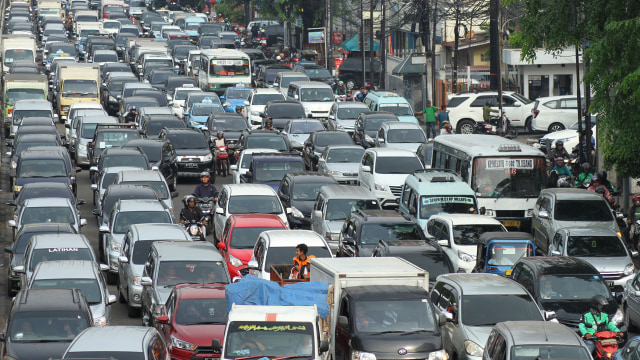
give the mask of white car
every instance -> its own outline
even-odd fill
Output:
[[[227,219],[230,215],[255,213],[262,214],[273,214],[278,215],[286,226],[290,226],[286,215],[292,212],[290,208],[284,208],[276,192],[271,186],[262,184],[225,184],[220,191],[215,208],[213,221],[214,223],[214,240],[220,239]]]
[[[448,256],[457,272],[463,272],[470,273],[476,265],[477,247],[477,243],[481,234],[487,232],[506,232],[507,230],[500,221],[492,217],[482,215],[464,214],[442,214],[430,216],[426,226],[424,232],[427,237],[438,241],[446,255]]]
[[[570,153],[572,153],[575,147],[579,145],[578,123],[576,122],[567,129],[549,133],[542,137],[534,146],[539,148],[546,153],[550,149],[554,148],[557,141],[561,139],[564,143],[564,148]],[[595,125],[591,128],[593,133],[592,140],[594,145],[597,145],[595,136],[596,132],[596,127]],[[592,124],[595,124],[595,117],[592,117]]]
[[[475,123],[483,121],[483,108],[488,101],[494,104],[493,109],[497,111],[498,97],[497,92],[483,92],[479,93],[463,93],[450,96],[447,106],[449,113],[450,122],[453,128],[457,133],[466,134],[471,134]],[[522,95],[511,91],[503,91],[503,109],[510,120],[512,126],[528,129],[530,125],[533,115],[531,111],[535,103]]]
[[[536,99],[532,112],[533,118],[531,124],[531,130],[543,132],[554,132],[564,130],[568,128],[578,120],[578,112],[577,97],[573,95],[562,96],[544,97]]]
[[[258,88],[252,90],[247,100],[244,101],[245,111],[250,124],[253,128],[262,126],[262,120],[261,113],[263,113],[267,102],[274,100],[285,100],[284,95],[277,90],[272,88]]]
[[[369,190],[374,192],[379,201],[382,208],[393,208],[399,205],[399,200],[405,180],[409,174],[416,170],[423,169],[423,166],[416,154],[408,150],[389,148],[369,148],[365,152],[360,163],[358,171],[358,180],[359,184]]]
[[[244,149],[241,153],[239,158],[236,164],[230,166],[230,172],[233,176],[233,184],[240,184],[240,177],[248,172],[251,164],[252,158],[253,153],[277,153],[279,152],[273,149],[263,148],[252,148],[248,149]]]
[[[204,92],[199,88],[189,86],[191,87],[179,87],[174,90],[174,94],[172,96],[172,102],[173,100],[171,111],[182,120],[184,117],[184,108],[186,99],[189,93],[196,92]]]

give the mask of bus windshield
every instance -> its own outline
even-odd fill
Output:
[[[212,59],[210,65],[210,70],[209,72],[210,76],[248,76],[250,73],[249,64],[248,60],[242,59],[227,59],[223,60],[217,59]]]
[[[546,187],[545,170],[545,161],[543,157],[510,157],[508,158],[478,158],[474,159],[473,168],[472,187],[479,197],[533,198],[538,197],[540,191]]]

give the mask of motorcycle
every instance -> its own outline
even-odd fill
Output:
[[[201,220],[185,220],[184,226],[191,237],[193,241],[206,241],[206,229]]]
[[[228,174],[229,168],[229,160],[228,145],[223,145],[225,146],[220,146],[216,147],[216,166],[218,174],[221,174],[224,178]]]
[[[477,122],[474,126],[473,134],[499,135],[503,135],[500,131],[502,126],[502,117],[493,117],[487,122]],[[504,131],[504,137],[512,139],[517,137],[518,133],[517,129],[511,126],[510,121],[506,114],[501,115],[505,118],[506,127],[506,131]]]
[[[591,338],[595,343],[595,349],[594,360],[607,360],[611,359],[613,355],[619,348],[619,340],[618,333],[607,331],[601,331],[594,334]]]
[[[206,233],[211,233],[213,224],[213,213],[215,205],[214,198],[197,198],[196,202],[196,206],[201,210],[207,222],[206,229]]]

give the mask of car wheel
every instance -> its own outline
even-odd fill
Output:
[[[99,254],[98,253],[100,262],[105,263],[106,263],[105,259],[104,250],[102,239],[99,239],[98,247],[100,248],[98,250]]]
[[[107,272],[106,281],[107,279],[107,284],[112,285],[116,284],[118,276],[118,274],[116,273]]]
[[[350,78],[345,81],[345,85],[348,90],[352,90],[357,87],[357,83],[354,79]]]
[[[561,131],[565,129],[564,125],[563,125],[560,123],[553,123],[549,126],[548,130],[550,133],[553,132]]]
[[[173,177],[171,184],[169,185],[170,191],[174,192],[177,191],[177,175],[176,173]]]
[[[474,123],[472,120],[466,119],[459,122],[457,128],[457,132],[460,134],[473,134],[474,128]]]
[[[532,117],[530,117],[526,119],[525,124],[524,131],[528,133],[533,133],[532,124]]]
[[[628,306],[624,306],[623,310],[624,312],[624,323],[627,329],[627,331],[636,331],[638,330],[637,326],[634,325],[630,318],[629,312],[628,310]]]
[[[118,283],[116,285],[118,302],[122,304],[126,304],[127,302],[121,290],[121,285],[119,280]]]

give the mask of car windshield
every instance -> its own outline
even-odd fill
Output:
[[[524,158],[526,157],[506,157],[504,158],[475,158],[473,161],[473,174],[471,186],[475,191],[477,197],[512,198],[537,198],[541,190],[546,187],[546,166],[544,157]]]
[[[248,88],[246,89],[231,89],[227,91],[226,95],[226,99],[247,99],[252,89]]]
[[[364,129],[367,131],[377,131],[380,127],[383,122],[392,121],[400,121],[396,118],[380,118],[376,117],[374,118],[370,118],[365,120]]]
[[[277,105],[271,104],[268,110],[268,116],[274,118],[298,119],[302,118],[306,118],[306,114],[304,108],[299,104],[279,104]]]
[[[398,116],[413,116],[413,112],[411,108],[408,104],[399,103],[397,104],[380,104],[379,107],[379,111],[391,112],[392,113]]]
[[[584,222],[603,221],[613,221],[613,215],[607,203],[603,200],[558,200],[555,205],[554,214],[554,219],[560,221],[580,221]],[[576,211],[576,209],[580,209],[580,211]]]
[[[143,155],[119,155],[115,156],[109,156],[105,157],[102,163],[102,168],[114,167],[125,166],[138,167],[142,169],[148,169],[147,161]]]
[[[281,89],[288,89],[288,87],[291,82],[302,81],[310,81],[309,77],[305,76],[300,76],[296,77],[290,76],[286,76],[281,78],[281,83],[277,86]]]
[[[445,254],[435,252],[438,250],[431,250],[427,251],[416,251],[409,253],[397,254],[396,256],[400,257],[425,270],[428,272],[430,282],[435,282],[436,278],[440,275],[454,272],[453,266],[448,258]],[[421,240],[419,243],[424,244]]]
[[[275,181],[280,182],[283,178],[285,174],[289,172],[304,171],[304,165],[302,161],[287,161],[283,162],[273,161],[264,161],[254,170],[255,182],[273,182]]]
[[[151,121],[147,121],[145,128],[145,134],[148,138],[148,136],[157,136],[163,128],[167,127],[170,128],[184,128],[184,122],[180,120],[176,119],[168,119],[164,120],[160,119],[155,119]]]
[[[287,151],[288,149],[287,144],[285,140],[282,136],[252,136],[247,139],[247,149],[252,148],[258,148],[273,149],[279,151]]]
[[[157,285],[171,287],[183,283],[213,283],[215,282],[228,283],[228,277],[225,268],[226,264],[222,261],[161,261],[159,267],[156,281]],[[213,275],[209,276],[213,271]]]
[[[417,224],[367,224],[362,227],[359,242],[362,245],[376,245],[379,240],[424,240],[425,238],[423,232]]]
[[[89,304],[98,304],[102,302],[102,296],[98,281],[95,279],[36,279],[32,281],[30,288],[35,289],[55,289],[76,288],[81,290]]]
[[[280,230],[284,228],[280,227],[234,227],[232,231],[230,243],[230,248],[235,249],[253,249],[260,233],[264,231],[275,230]]]
[[[189,93],[194,92],[201,92],[201,90],[196,88],[194,89],[187,89],[177,90],[175,94],[174,100],[186,100],[187,97]]]
[[[21,343],[54,342],[58,341],[63,342],[71,342],[76,335],[90,326],[84,314],[79,312],[57,311],[18,311],[12,315],[9,332],[12,342]]]
[[[489,243],[489,248],[486,261],[488,265],[507,266],[513,266],[520,258],[534,255],[533,254],[533,245],[527,241],[512,242],[504,241]]]
[[[621,240],[617,236],[613,235],[611,236],[570,236],[567,241],[567,253],[572,256],[585,257],[620,257],[627,256],[627,253]]]
[[[306,89],[306,88],[301,89],[300,101],[309,102],[334,102],[334,97],[331,88],[327,88],[321,87],[323,88],[310,88]]]
[[[108,62],[118,62],[118,58],[117,54],[95,54],[93,58],[93,62],[97,63]]]
[[[220,113],[224,112],[224,109],[218,104],[213,104],[209,105],[205,105],[193,106],[191,110],[191,115],[194,116],[207,116],[213,112]]]
[[[32,142],[20,141],[15,147],[14,154],[20,155],[23,151],[31,147],[40,146],[59,146],[59,144],[54,140],[50,140],[52,141],[44,142],[46,141],[38,142]]]
[[[241,131],[247,129],[247,124],[243,118],[237,118],[233,119],[229,118],[230,119],[214,119],[211,127],[211,131]]]
[[[167,139],[170,140],[175,149],[207,149],[209,148],[204,135],[199,132],[184,132],[186,133],[174,134],[168,134]]]
[[[429,219],[432,215],[441,214],[452,214],[456,213],[463,214],[467,214],[472,213],[472,209],[476,209],[476,203],[473,196],[449,195],[442,195],[438,196],[420,196],[420,219]]]
[[[321,80],[333,78],[327,69],[317,69],[313,68],[315,69],[306,69],[304,70],[305,74],[309,77],[310,80]]]
[[[328,133],[317,133],[314,139],[315,146],[320,147],[324,147],[330,145],[349,145],[353,144],[353,141],[349,135],[345,132],[332,132]]]
[[[145,352],[141,351],[113,351],[101,350],[99,351],[84,351],[78,352],[70,351],[65,354],[65,359],[87,359],[106,358],[116,360],[146,360]]]
[[[209,76],[215,77],[238,76],[249,76],[251,73],[249,66],[249,61],[246,59],[231,59],[227,60],[217,59],[212,59],[211,62],[209,72]]]
[[[361,107],[342,107],[338,108],[337,114],[337,118],[341,120],[355,120],[361,112],[366,111],[368,111],[368,109],[365,105]]]
[[[110,131],[103,131],[98,134],[96,138],[96,142],[97,148],[102,149],[114,147],[120,147],[127,142],[133,139],[136,139],[140,137],[139,133],[136,130],[135,132],[129,131],[124,132]]]
[[[103,22],[103,29],[120,29],[121,26],[119,22],[115,21],[110,21],[108,22]],[[118,45],[120,45],[119,43]]]
[[[276,214],[282,214],[282,208],[279,200],[277,196],[269,195],[238,195],[230,197],[229,201],[228,210],[229,214],[248,214],[253,213]]]
[[[398,299],[390,300],[373,300],[357,301],[355,304],[355,328],[358,333],[362,333],[411,332],[419,331],[432,332],[437,332],[438,328],[435,319],[430,300],[426,299],[412,299],[402,300]]]
[[[227,305],[226,300],[223,296],[222,298],[209,298],[187,299],[181,299],[179,300],[175,314],[175,323],[181,325],[227,324]]]
[[[486,232],[504,232],[507,230],[500,224],[467,224],[463,225],[453,225],[453,239],[455,244],[460,245],[478,245],[478,240],[480,235]]]
[[[146,185],[150,187],[155,191],[158,198],[159,199],[168,199],[169,197],[169,192],[165,183],[161,181],[133,181],[129,182],[126,182],[126,184],[137,185]]]
[[[118,174],[118,173],[113,172],[115,173],[105,173],[102,178],[101,183],[101,189],[106,190],[106,188],[114,183],[115,179]]]
[[[95,261],[90,248],[81,248],[65,247],[63,248],[53,248],[37,249],[33,250],[29,263],[29,271],[33,271],[40,262],[46,261],[80,260]]]
[[[337,149],[331,149],[328,153],[326,157],[326,163],[359,163],[361,160],[364,153],[364,149],[356,148],[339,148]]]
[[[417,157],[410,157],[377,157],[375,165],[375,172],[379,174],[409,174],[416,170],[424,168],[423,167],[420,161]]]
[[[278,73],[283,72],[291,72],[291,70],[289,69],[267,69],[266,72],[265,77],[267,82],[269,83],[273,83]]]
[[[97,125],[97,123],[83,123],[81,130],[81,137],[85,139],[93,139]]]
[[[98,89],[96,80],[90,80],[70,79],[63,81],[62,87],[62,96],[87,96],[96,97],[98,94]]]
[[[490,295],[466,295],[462,297],[461,302],[462,323],[468,326],[484,326],[489,327],[494,325],[499,322],[510,321],[529,321],[527,320],[539,321],[543,321],[540,311],[529,294],[510,294],[504,295],[492,294]]]
[[[352,212],[358,210],[377,210],[380,208],[377,200],[349,199],[334,199],[328,201],[325,218],[327,220],[344,220]]]
[[[314,327],[312,323],[285,321],[264,321],[259,322],[253,321],[233,321],[226,327],[225,358],[286,358],[301,358],[306,359],[314,357],[314,351],[317,347],[314,340]],[[261,344],[262,347],[248,345],[246,344]]]
[[[19,124],[24,117],[48,117],[52,118],[52,114],[51,110],[34,110],[23,109],[19,110],[14,110],[13,115],[14,120],[14,124]]]
[[[518,360],[523,359],[563,359],[586,360],[592,359],[591,357],[586,349],[582,346],[554,345],[527,345],[525,346],[514,346],[511,350],[511,359]]]
[[[314,201],[316,198],[322,186],[333,184],[331,182],[309,183],[304,183],[295,183],[293,187],[292,194],[292,199],[299,201]]]
[[[163,84],[169,76],[175,75],[175,73],[171,72],[154,72],[150,77],[149,83],[154,84]]]
[[[596,275],[544,275],[540,280],[540,299],[544,300],[556,302],[560,300],[579,300],[588,301],[594,296],[599,295],[603,296],[608,300],[610,296],[610,292],[607,286],[601,277],[596,272]]]
[[[23,100],[28,100],[32,99],[37,100],[44,100],[45,98],[44,89],[16,88],[7,89],[6,96],[6,102],[8,106],[13,106],[16,101]]]
[[[31,178],[40,178],[63,177],[68,176],[67,170],[68,170],[64,160],[48,159],[44,159],[40,160],[21,160],[19,168],[18,177]]]
[[[387,140],[390,143],[423,143],[427,141],[426,137],[423,131],[415,129],[393,129],[388,131]]]
[[[172,223],[171,217],[167,212],[161,211],[129,211],[125,212],[118,212],[114,221],[112,231],[117,234],[123,234],[127,232],[130,226],[135,224],[158,223]]]
[[[289,134],[310,134],[315,131],[320,130],[324,130],[323,124],[319,121],[306,121],[302,122],[293,122],[289,130]]]
[[[266,105],[268,101],[279,100],[284,100],[284,96],[280,93],[276,93],[278,94],[256,94],[253,96],[252,105]]]
[[[272,265],[292,264],[292,257],[295,256],[295,245],[294,245],[290,247],[270,247],[267,253],[265,269],[270,269]],[[315,246],[308,246],[308,250],[307,255],[313,255],[319,258],[328,258],[332,257],[331,253],[329,249],[325,247]]]
[[[32,50],[26,49],[10,49],[5,51],[4,56],[4,63],[7,65],[11,64],[13,61],[26,60],[34,60],[34,55]]]

